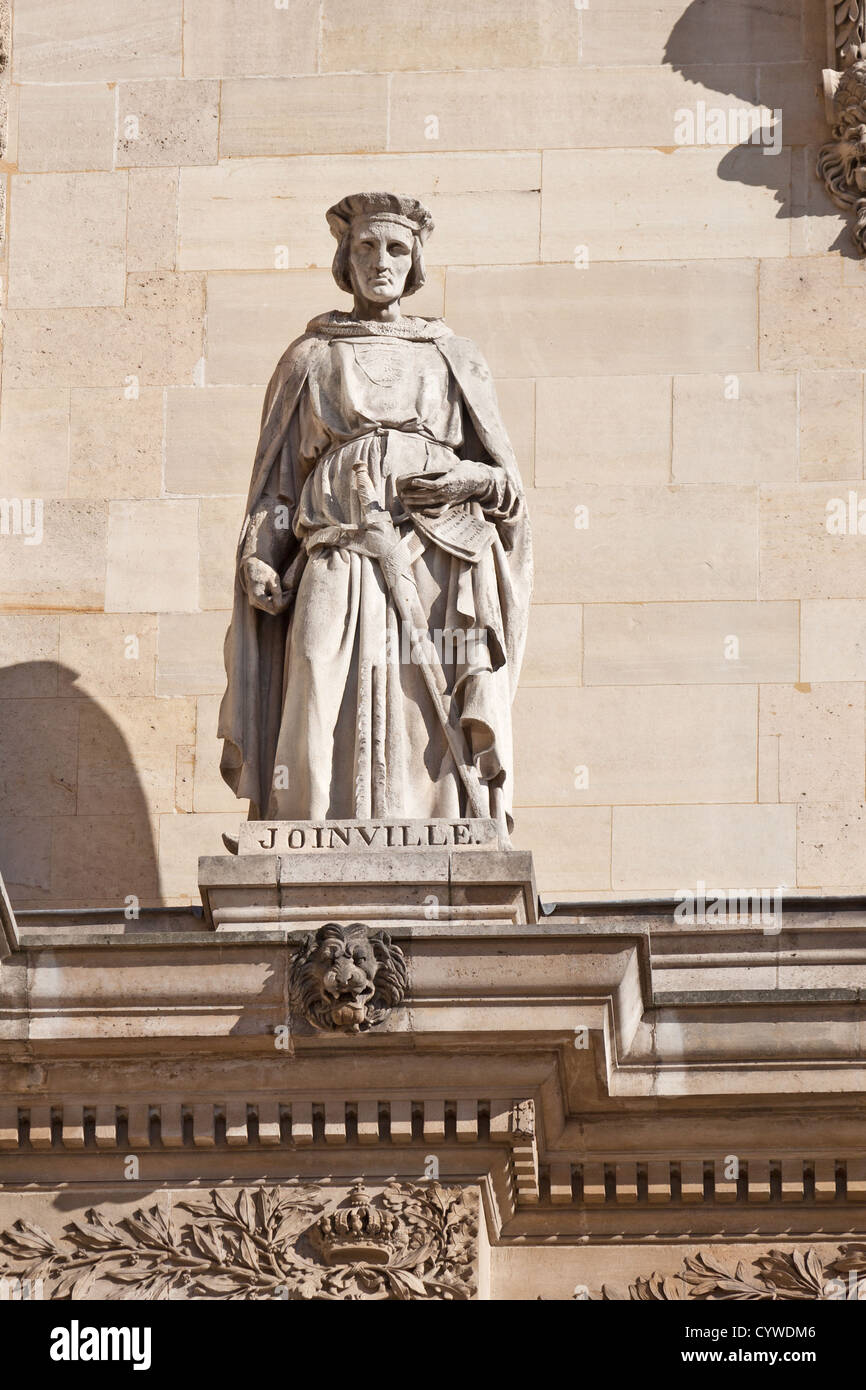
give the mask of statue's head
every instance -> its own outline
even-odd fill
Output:
[[[386,192],[373,192],[350,195],[330,208],[326,215],[330,229],[338,243],[332,266],[333,275],[340,288],[373,304],[387,305],[420,289],[426,280],[422,247],[434,224],[429,211],[417,200]]]

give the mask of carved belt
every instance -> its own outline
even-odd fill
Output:
[[[378,554],[365,541],[366,527],[357,525],[334,526],[321,528],[304,539],[303,543],[308,555],[315,549],[325,547],[347,549],[371,559],[378,559]],[[411,566],[425,551],[425,543],[413,527],[402,539],[399,544]]]
[[[377,558],[376,554],[365,542],[366,526],[350,523],[322,527],[302,539],[308,556],[314,549],[325,547],[348,549],[371,558]],[[333,446],[317,460],[317,466],[359,440],[378,438],[381,442],[391,432],[414,436],[427,442],[438,443],[429,436],[416,429],[401,430],[396,427],[377,426],[371,429]],[[424,552],[425,545],[414,530],[403,538],[410,565]],[[391,518],[396,526],[411,519],[404,509]],[[384,446],[380,441],[380,448],[384,453]]]
[[[495,526],[470,504],[459,504],[440,513],[418,513],[404,509],[390,517],[395,527],[408,521],[413,523],[412,530],[399,542],[410,564],[414,563],[424,551],[427,541],[450,554],[471,563],[476,563],[491,543],[496,533]],[[348,549],[371,558],[380,558],[365,542],[366,526],[349,523],[322,527],[303,539],[307,554],[316,548],[329,547]],[[388,436],[389,428],[380,426],[333,447],[319,459],[320,463],[359,439]],[[460,463],[453,450],[416,430],[395,431],[412,435],[447,451]]]
[[[389,434],[407,437],[415,437],[425,442],[446,450],[457,458],[452,447],[437,440],[431,435],[415,427],[388,426],[376,425],[332,446],[316,460],[316,466],[335,455],[345,448],[359,441],[375,438],[386,442]],[[380,442],[380,447],[384,450],[385,445]]]

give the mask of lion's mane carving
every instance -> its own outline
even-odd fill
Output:
[[[822,147],[818,155],[817,174],[824,180],[830,199],[844,211],[854,211],[855,221],[852,231],[853,240],[862,254],[866,254],[866,60],[860,59],[842,73],[833,100],[833,139]]]
[[[408,981],[406,961],[400,948],[393,944],[387,932],[371,933],[363,923],[353,923],[346,927],[329,922],[300,942],[292,967],[290,984],[295,1007],[318,1030],[355,1033],[368,1030],[383,1021],[391,1010],[403,1001]]]

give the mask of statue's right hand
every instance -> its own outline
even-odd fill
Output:
[[[256,557],[248,557],[241,563],[241,577],[244,588],[252,605],[268,613],[277,614],[283,611],[290,596],[284,594],[279,576],[273,568],[264,561]]]

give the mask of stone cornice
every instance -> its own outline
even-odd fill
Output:
[[[393,1047],[397,1035],[413,1034],[413,1045],[435,1049],[471,1038],[475,1047],[496,1033],[507,1050],[509,1037],[555,1052],[585,1027],[603,1043],[604,1067],[611,1095],[682,1094],[683,1076],[692,1072],[691,1093],[726,1094],[742,1086],[785,1094],[787,1073],[814,1069],[844,1089],[862,1087],[864,1057],[859,1031],[866,987],[865,913],[858,900],[849,909],[788,905],[784,927],[774,936],[749,925],[685,927],[660,914],[599,910],[551,914],[536,924],[512,924],[492,931],[482,923],[419,922],[391,924],[410,967],[406,1006],[364,1039],[365,1057]],[[73,921],[21,915],[17,946],[7,957],[0,975],[0,1036],[39,1052],[97,1052],[110,1041],[113,1052],[145,1052],[157,1037],[179,1049],[218,1042],[228,1057],[267,1044],[277,1028],[288,1029],[288,1050],[320,1056],[324,1047],[358,1047],[338,1037],[325,1041],[289,1017],[288,973],[301,930],[276,924],[240,932],[215,933],[193,914],[164,912],[149,931],[147,921]],[[831,1019],[840,1025],[832,1038],[818,1025]]]
[[[866,1152],[865,911],[863,900],[790,900],[776,935],[749,923],[696,925],[674,920],[672,903],[568,904],[529,922],[398,920],[387,924],[409,970],[405,1000],[380,1024],[360,1035],[323,1034],[291,1010],[290,971],[309,924],[274,921],[221,932],[190,910],[152,912],[128,923],[120,913],[22,914],[15,946],[0,966],[0,1182],[50,1183],[71,1168],[99,1183],[115,1181],[125,1152],[140,1155],[147,1181],[253,1179],[263,1166],[278,1175],[371,1172],[416,1180],[433,1154],[447,1181],[482,1181],[492,1227],[508,1239],[558,1237],[579,1242],[692,1231],[705,1240],[723,1228],[734,1240],[787,1223],[799,1234],[842,1233],[860,1220],[866,1199],[862,1154]],[[733,1155],[741,1166],[734,1180],[719,1167]]]
[[[656,1239],[696,1235],[742,1239],[781,1227],[797,1235],[840,1234],[859,1228],[866,1199],[866,1161],[860,1152],[826,1152],[826,1145],[804,1152],[750,1151],[739,1157],[736,1177],[731,1171],[731,1155],[690,1152],[600,1155],[575,1162],[554,1156],[539,1163],[533,1101],[428,1098],[424,1100],[332,1097],[323,1100],[231,1097],[222,1102],[131,1098],[126,1102],[41,1101],[0,1107],[0,1183],[6,1187],[50,1188],[57,1180],[117,1185],[130,1154],[140,1163],[140,1178],[155,1188],[194,1174],[197,1183],[256,1180],[264,1171],[274,1180],[332,1175],[335,1181],[353,1178],[360,1170],[377,1176],[481,1182],[494,1230],[505,1238],[538,1237],[553,1227],[565,1240]]]

